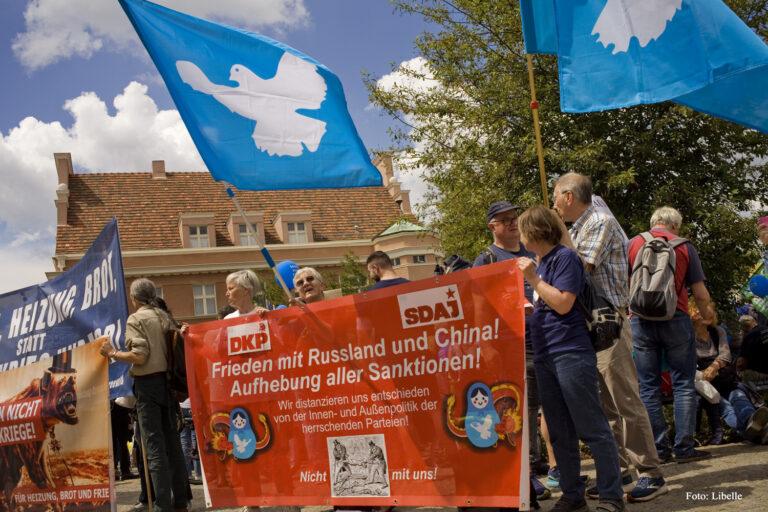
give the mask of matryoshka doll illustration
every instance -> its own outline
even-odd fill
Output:
[[[471,443],[478,448],[488,448],[494,446],[497,442],[499,437],[496,431],[496,426],[500,423],[500,419],[494,406],[493,401],[493,397],[490,388],[485,384],[481,382],[477,382],[471,385],[467,393],[467,407],[464,424],[467,435]]]
[[[246,460],[251,458],[254,454],[256,450],[257,439],[252,427],[250,417],[247,411],[243,408],[235,408],[230,413],[230,428],[228,440],[233,446],[232,453],[233,457],[239,460]]]

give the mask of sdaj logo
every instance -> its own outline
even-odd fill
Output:
[[[256,352],[266,351],[271,349],[271,345],[269,327],[267,321],[261,321],[227,327],[228,343],[228,355],[235,355]]]
[[[403,329],[440,323],[447,321],[460,320],[464,318],[458,289],[456,284],[442,287],[398,295],[398,299]]]

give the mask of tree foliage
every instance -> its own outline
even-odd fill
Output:
[[[430,187],[424,208],[433,213],[429,219],[441,237],[444,251],[472,258],[491,240],[484,221],[488,203],[503,198],[526,205],[542,202],[530,109],[530,94],[517,0],[394,0],[398,10],[425,18],[434,28],[417,39],[414,43],[428,65],[396,68],[404,79],[391,88],[380,88],[372,77],[367,78],[372,102],[389,115],[402,121],[402,128],[391,131],[395,149],[403,151],[414,165],[427,170],[424,175]],[[534,56],[534,62],[549,185],[561,174],[573,170],[592,177],[596,193],[605,199],[629,236],[647,229],[652,210],[665,204],[678,208],[684,216],[684,233],[698,246],[714,299],[724,306],[756,260],[754,220],[743,215],[766,203],[765,175],[768,147],[767,136],[669,102],[597,113],[575,115],[560,113],[556,57]],[[765,39],[768,31],[768,0],[730,0],[726,2]]]
[[[344,258],[341,263],[341,267],[338,279],[343,295],[360,293],[366,287],[368,278],[365,268],[358,260],[358,258],[351,251],[344,256]]]

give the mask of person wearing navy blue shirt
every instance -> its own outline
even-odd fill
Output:
[[[389,256],[382,251],[375,251],[368,256],[366,263],[369,276],[374,282],[372,286],[368,288],[369,291],[398,285],[409,282],[408,279],[398,276],[393,269],[393,263]]]
[[[580,461],[579,438],[588,445],[595,461],[599,498],[598,511],[624,511],[624,506],[617,446],[601,405],[598,393],[597,359],[587,329],[586,319],[575,305],[576,298],[585,286],[585,272],[578,253],[560,244],[564,233],[562,223],[555,212],[542,206],[536,206],[524,212],[517,220],[523,242],[539,259],[538,267],[529,257],[517,258],[518,266],[535,293],[534,312],[529,318],[535,369],[540,397],[547,422],[560,474],[560,484],[563,494],[555,509],[565,511],[586,511],[585,484],[580,478]]]
[[[490,205],[487,212],[487,225],[493,237],[493,243],[474,259],[473,268],[497,262],[523,257],[535,259],[535,255],[527,249],[520,239],[520,234],[517,224],[519,206],[515,205],[508,201],[497,201]],[[530,462],[533,473],[546,475],[549,468],[542,456],[538,433],[537,418],[540,405],[533,362],[533,352],[530,339],[529,322],[526,322],[525,346],[526,352],[527,399],[529,419],[529,427]],[[529,303],[533,304],[533,290],[528,282],[524,282],[524,294]],[[547,451],[551,450],[549,438],[542,424],[542,431],[547,447]],[[554,458],[550,452],[549,461],[551,465],[555,465]]]

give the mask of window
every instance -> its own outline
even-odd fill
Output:
[[[209,247],[208,229],[208,225],[193,225],[189,226],[188,225],[189,233],[190,248],[200,248]]]
[[[287,243],[291,244],[306,243],[308,242],[307,234],[304,222],[288,222],[287,224],[288,238]]]
[[[193,285],[194,311],[195,316],[202,316],[215,315],[217,312],[216,305],[215,286],[211,284],[209,285]]]
[[[424,255],[415,255],[411,257],[414,264],[421,264],[426,263],[426,256]]]
[[[394,266],[400,266],[401,264],[400,258],[398,257],[394,258],[392,258],[393,267]]]
[[[249,231],[247,224],[238,224],[239,238],[240,245],[245,246],[257,246],[258,228],[256,225],[253,226],[256,232]]]
[[[159,298],[164,299],[164,295],[163,288],[160,286],[156,286],[156,296]]]

